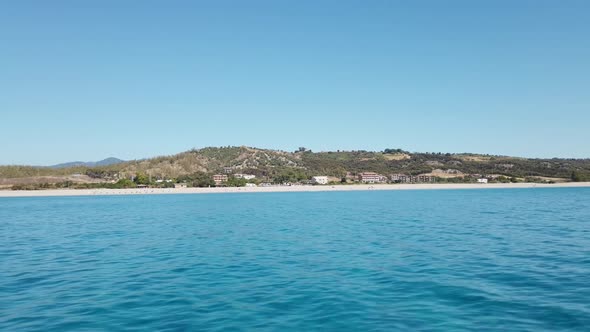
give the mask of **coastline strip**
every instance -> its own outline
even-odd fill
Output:
[[[203,194],[226,193],[249,193],[272,192],[318,192],[341,191],[410,190],[473,189],[551,188],[590,187],[590,182],[572,182],[568,183],[545,184],[531,183],[467,184],[381,184],[345,185],[297,186],[246,187],[189,188],[159,188],[133,189],[67,189],[18,191],[20,190],[0,190],[0,197],[37,197],[60,196],[96,196],[139,195],[162,194]]]

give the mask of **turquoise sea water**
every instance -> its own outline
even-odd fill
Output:
[[[360,331],[425,330],[568,331],[590,330],[590,188],[465,190],[183,195],[88,197],[0,198],[0,331],[112,331],[151,330]]]

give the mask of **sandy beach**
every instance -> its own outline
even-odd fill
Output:
[[[364,191],[387,190],[437,190],[444,189],[448,190],[457,189],[499,189],[522,188],[554,188],[577,187],[590,187],[590,182],[574,182],[570,183],[545,184],[531,183],[469,184],[381,184],[345,185],[301,186],[282,186],[260,187],[228,187],[206,188],[187,188],[175,189],[171,188],[163,189],[157,188],[135,189],[71,189],[20,191],[6,190],[0,191],[0,197],[32,197],[55,196],[91,196],[114,195],[139,195],[162,194],[202,194],[225,193],[248,193],[281,192],[315,192],[338,191]]]

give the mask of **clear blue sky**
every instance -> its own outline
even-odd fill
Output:
[[[50,164],[74,160],[96,160],[111,156],[130,159],[177,153],[194,147],[240,145],[289,150],[304,146],[314,150],[403,148],[412,151],[471,152],[539,157],[590,157],[590,1],[497,0],[493,1],[196,1],[32,1],[4,1],[0,7],[0,164]]]

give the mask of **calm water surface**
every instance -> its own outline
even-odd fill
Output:
[[[558,188],[552,189],[467,190],[183,195],[98,197],[0,198],[0,331],[10,331],[252,330],[261,331],[382,331],[405,330],[590,331],[590,188]]]

